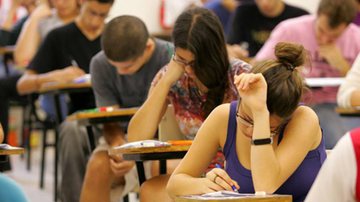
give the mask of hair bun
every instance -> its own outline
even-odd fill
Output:
[[[280,63],[283,63],[289,69],[294,70],[295,67],[301,66],[304,64],[306,56],[305,50],[303,46],[299,44],[293,43],[283,42],[279,42],[275,47],[275,55]]]

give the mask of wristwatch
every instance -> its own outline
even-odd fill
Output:
[[[259,139],[252,139],[251,142],[252,145],[261,145],[272,144],[273,142],[273,138],[271,137],[267,138]]]

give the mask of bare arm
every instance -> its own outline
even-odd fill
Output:
[[[351,105],[354,106],[360,106],[360,89],[356,89],[358,90],[353,91],[351,95]]]
[[[11,2],[11,6],[3,23],[1,28],[4,30],[9,31],[10,31],[14,24],[14,18],[16,15],[17,10],[20,6],[20,1],[18,0],[14,0],[12,1]]]
[[[51,11],[47,4],[42,4],[35,9],[28,20],[26,22],[21,32],[16,44],[14,54],[14,58],[17,65],[22,66],[26,66],[31,61],[35,54],[39,46],[41,41],[41,37],[39,31],[39,22],[45,17],[51,15]]]
[[[105,139],[110,146],[117,146],[126,143],[125,138],[125,133],[117,123],[106,123],[105,125],[104,123],[103,134]]]
[[[159,123],[161,119],[165,112],[168,103],[167,100],[167,96],[171,87],[180,77],[184,73],[182,67],[173,61],[171,61],[165,74],[159,79],[157,84],[150,89],[148,98],[141,107],[132,118],[129,124],[128,131],[128,141],[135,141],[147,139],[153,139]],[[156,76],[160,76],[159,74]]]
[[[111,147],[116,146],[118,146],[126,143],[125,137],[125,133],[124,132],[118,124],[119,123],[106,123],[105,125],[104,123],[103,134],[106,141]],[[113,174],[117,177],[123,177],[134,165],[134,161],[125,161],[122,157],[122,155],[111,155],[109,156],[110,164],[110,168]]]
[[[280,144],[276,146],[270,144],[262,145],[251,145],[251,152],[250,159],[252,175],[255,191],[264,191],[267,193],[272,193],[278,189],[300,165],[309,151],[317,147],[321,140],[321,132],[318,120],[316,115],[310,108],[301,106],[297,108],[288,124],[286,126],[282,140]],[[266,98],[267,86],[264,77],[260,74],[242,74],[234,80],[242,99],[242,103],[248,107],[253,115],[254,125],[252,139],[261,139],[270,137],[270,124],[269,112],[266,105]]]
[[[353,64],[351,69],[347,74],[344,81],[341,85],[338,91],[337,96],[337,102],[339,106],[344,107],[360,106],[360,76],[360,55],[359,55]]]
[[[196,194],[201,194],[226,189],[211,181],[214,179],[204,178],[200,177],[210,163],[216,153],[219,146],[225,144],[227,129],[229,109],[229,104],[224,104],[214,109],[202,125],[197,134],[189,150],[176,169],[170,178],[167,187],[168,192],[172,197],[181,195]]]
[[[39,90],[41,86],[45,83],[52,82],[66,82],[71,81],[75,78],[76,78],[85,74],[83,70],[77,67],[75,67],[71,66],[64,69],[56,70],[47,73],[39,74],[35,73],[37,72],[28,69],[18,81],[17,84],[17,89],[19,93],[19,94],[23,95],[24,94],[28,94]]]
[[[0,125],[0,142],[1,144],[4,140],[4,133],[1,123]]]
[[[319,55],[326,59],[329,64],[340,72],[341,76],[346,76],[347,72],[349,71],[351,66],[346,60],[340,50],[336,45],[337,44],[333,44],[329,45],[324,45],[319,47]]]

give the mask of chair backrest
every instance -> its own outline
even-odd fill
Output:
[[[172,105],[168,105],[167,109],[159,124],[158,128],[159,136],[159,140],[162,141],[175,140],[179,140],[184,139],[184,135],[182,134],[180,130],[177,122],[175,116],[174,109]]]

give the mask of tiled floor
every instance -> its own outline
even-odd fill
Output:
[[[12,171],[3,173],[13,179],[22,187],[30,202],[50,202],[54,201],[54,195],[53,191],[54,185],[54,148],[52,147],[47,148],[46,153],[46,165],[45,170],[44,189],[40,189],[40,172],[41,150],[41,135],[35,131],[32,134],[32,143],[33,145],[31,155],[32,153],[31,162],[31,170],[28,171],[26,168],[26,156],[22,157],[18,155],[14,155],[10,157],[12,165]],[[22,112],[20,108],[13,107],[11,110],[10,121],[13,128],[19,128]],[[136,195],[134,194],[130,194],[130,202],[137,202]],[[49,135],[48,138],[48,143],[53,142],[54,138],[54,135]],[[16,137],[19,139],[21,137]],[[19,131],[16,132],[19,134]]]
[[[5,174],[15,180],[22,187],[30,202],[50,202],[54,201],[53,189],[54,185],[54,164],[54,148],[47,148],[47,158],[45,172],[44,189],[40,189],[39,185],[40,179],[40,171],[41,151],[40,147],[36,147],[32,149],[31,171],[26,170],[26,157],[22,158],[19,156],[11,156],[12,168],[12,172],[6,172]],[[136,195],[134,194],[130,194],[130,202],[137,202]]]
[[[30,201],[43,202],[47,202],[54,201],[53,196],[53,173],[54,169],[52,157],[54,153],[52,148],[47,150],[47,159],[48,161],[46,165],[44,184],[44,189],[40,189],[39,185],[40,179],[40,148],[34,148],[32,152],[31,170],[29,172],[26,168],[26,159],[19,156],[11,156],[12,167],[12,171],[4,173],[16,181],[23,189],[29,200]]]

